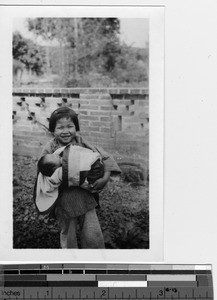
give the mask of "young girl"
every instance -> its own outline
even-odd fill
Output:
[[[105,248],[103,235],[101,229],[95,209],[97,202],[95,201],[94,194],[78,186],[68,188],[61,186],[59,189],[59,194],[55,209],[55,214],[61,229],[60,238],[60,243],[62,248],[78,248],[77,238],[76,234],[77,230],[77,225],[79,224],[81,233],[80,240],[81,248],[96,248],[100,249]],[[104,166],[104,175],[93,183],[93,189],[97,192],[103,189],[109,179],[111,172],[120,173],[120,170],[114,159],[101,148],[91,146],[90,144],[82,140],[82,138],[76,134],[80,130],[78,119],[76,113],[71,109],[67,107],[61,107],[54,111],[51,115],[49,122],[49,130],[55,137],[47,143],[42,152],[41,157],[54,152],[59,148],[68,144],[77,145],[99,152],[102,157],[102,159]]]

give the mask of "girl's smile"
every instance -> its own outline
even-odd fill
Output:
[[[54,132],[55,138],[63,145],[65,145],[71,142],[76,136],[76,131],[75,126],[73,122],[70,118],[62,117],[64,118],[60,118],[56,123],[56,124]]]

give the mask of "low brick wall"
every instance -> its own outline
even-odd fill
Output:
[[[47,129],[50,115],[57,108],[61,106],[68,106],[75,110],[78,115],[80,126],[82,136],[95,145],[101,146],[115,156],[118,161],[123,161],[138,162],[148,166],[149,132],[149,89],[83,89],[79,88],[69,89],[13,89],[13,148],[14,154],[21,155],[29,155],[38,157],[43,146],[52,136]]]

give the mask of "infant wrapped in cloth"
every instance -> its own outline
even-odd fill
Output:
[[[41,158],[38,164],[39,171],[36,187],[36,200],[35,198],[36,206],[40,213],[48,213],[54,206],[59,194],[58,189],[61,184],[68,187],[77,186],[87,189],[91,191],[92,185],[95,181],[104,176],[104,167],[101,160],[101,156],[99,152],[95,152],[90,149],[75,145],[70,144],[60,148],[52,154],[47,154]]]

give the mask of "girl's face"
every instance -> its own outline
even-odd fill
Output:
[[[75,126],[73,122],[70,118],[62,117],[64,118],[60,118],[56,123],[54,134],[55,137],[62,145],[66,145],[76,138],[76,130]]]

